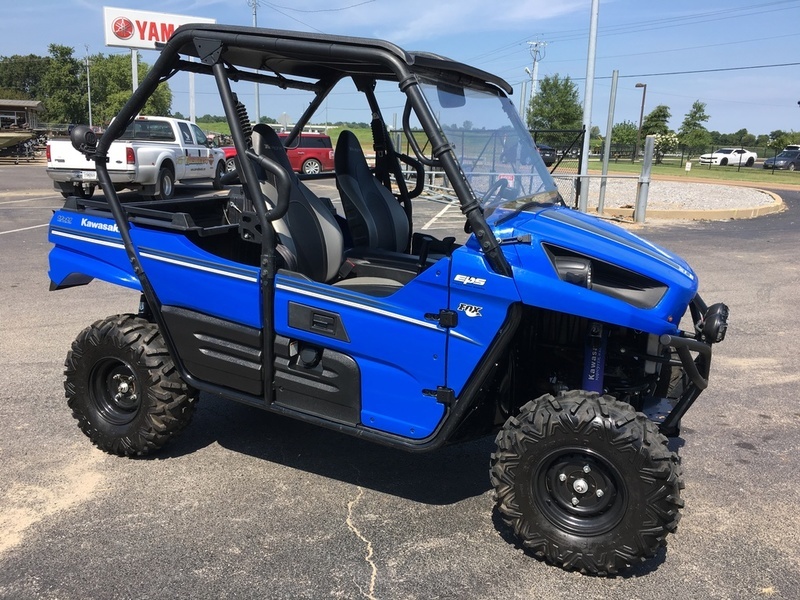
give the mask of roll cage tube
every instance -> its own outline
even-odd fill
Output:
[[[485,219],[478,200],[465,178],[452,147],[445,139],[437,124],[426,98],[420,89],[420,82],[416,76],[409,73],[400,83],[400,88],[406,95],[432,145],[433,164],[442,166],[461,204],[461,210],[470,226],[492,269],[500,275],[511,276],[512,272],[498,241]],[[413,137],[405,132],[420,161],[425,162],[430,160],[418,153],[418,145],[413,142]],[[404,130],[407,126],[407,119],[404,112]]]

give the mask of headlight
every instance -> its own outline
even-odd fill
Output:
[[[559,279],[623,301],[639,308],[654,308],[663,297],[667,290],[666,285],[649,277],[549,243],[544,243],[543,246]]]
[[[729,309],[724,303],[717,303],[708,308],[703,318],[702,331],[703,338],[710,343],[717,343],[724,340],[728,325]]]
[[[554,264],[559,277],[563,281],[591,289],[592,285],[592,265],[589,259],[577,257],[558,256],[554,258]]]

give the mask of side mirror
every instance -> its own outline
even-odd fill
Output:
[[[97,144],[97,138],[95,133],[86,125],[76,125],[70,132],[70,139],[74,148],[80,152],[86,155],[93,152]]]

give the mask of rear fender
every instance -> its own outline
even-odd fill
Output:
[[[87,284],[93,279],[99,279],[110,283],[141,291],[141,285],[134,272],[126,253],[118,230],[113,220],[94,216],[85,216],[68,211],[61,210],[54,214],[50,224],[48,239],[53,246],[49,254],[49,269],[48,274],[52,283],[52,289],[57,289]]]

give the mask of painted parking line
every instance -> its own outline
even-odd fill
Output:
[[[0,235],[20,232],[35,229],[46,227],[50,224],[48,223],[27,227],[6,231],[0,231]]]

